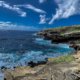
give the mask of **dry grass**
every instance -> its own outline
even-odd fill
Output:
[[[49,58],[48,61],[55,63],[68,62],[74,61],[76,59],[71,55],[66,55],[68,56],[63,56],[55,58]]]

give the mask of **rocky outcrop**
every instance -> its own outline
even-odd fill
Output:
[[[69,47],[73,47],[75,50],[79,49],[80,51],[80,44],[79,46],[80,42],[80,26],[76,27],[76,26],[72,27],[67,27],[54,29],[50,29],[39,32],[38,35],[42,36],[43,38],[47,40],[51,40],[52,43],[58,43],[56,44],[61,43],[67,43],[71,46]]]
[[[39,65],[46,64],[48,59],[44,60],[46,61],[42,61],[34,62],[32,61],[28,62],[28,66],[32,67],[32,68]]]
[[[80,40],[80,32],[75,33],[67,34],[64,33],[63,35],[59,32],[53,32],[55,31],[51,32],[50,31],[48,32],[49,31],[46,32],[44,31],[39,34],[40,35],[43,37],[45,38],[43,39],[51,40],[53,42],[61,43],[65,43],[66,41],[66,43],[75,41]]]
[[[5,74],[6,72],[5,77],[6,79],[4,80],[80,80],[80,51],[76,54],[78,55],[72,55],[76,58],[75,61],[67,62],[63,62],[56,64],[58,63],[55,64],[54,62],[50,61],[46,64],[44,65],[40,65],[33,67],[35,68],[27,67],[19,67],[14,70],[5,70]]]
[[[14,78],[12,74],[10,72],[6,71],[4,75],[5,75],[4,80],[14,80]]]
[[[65,63],[56,64],[54,65],[53,63],[49,63],[45,66],[41,66],[43,67],[37,72],[33,74],[27,74],[23,76],[16,76],[14,79],[13,77],[8,74],[10,73],[7,73],[7,75],[6,80],[80,80],[80,69],[77,67],[80,67],[78,64],[71,63],[73,64]],[[39,67],[36,67],[37,70]]]

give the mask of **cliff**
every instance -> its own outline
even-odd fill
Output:
[[[76,54],[66,56],[62,56],[57,58],[52,58],[48,59],[47,63],[38,65],[34,67],[28,67],[30,66],[26,67],[28,66],[24,67],[17,67],[13,70],[8,69],[4,70],[5,76],[5,80],[80,80],[80,51],[78,50]],[[76,48],[74,49],[79,49],[80,35],[80,26],[72,26],[70,27],[65,27],[50,29],[45,30],[38,33],[38,35],[39,35],[45,39],[53,41],[51,42],[53,43],[67,43],[71,45],[69,46]]]
[[[63,27],[50,29],[45,30],[38,33],[38,35],[42,36],[44,39],[51,40],[53,44],[54,43],[67,43],[71,46],[69,47],[74,47],[76,50],[78,48],[79,50],[80,46],[79,48],[80,44],[80,25],[76,26],[72,26],[68,27],[67,25],[67,27]]]

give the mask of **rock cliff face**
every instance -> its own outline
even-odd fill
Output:
[[[79,44],[80,40],[80,26],[74,26],[70,27],[66,27],[53,29],[50,29],[39,32],[38,35],[42,36],[44,39],[51,40],[53,44],[54,43],[66,43],[70,44],[70,47],[74,47],[76,50],[77,46],[79,50],[80,46],[79,48],[80,44],[79,46],[80,42]]]

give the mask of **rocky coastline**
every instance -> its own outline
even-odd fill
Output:
[[[62,43],[66,43],[70,45],[70,47],[72,47],[76,50],[75,54],[71,55],[66,55],[61,57],[55,58],[46,59],[46,62],[41,62],[37,63],[29,62],[29,66],[21,67],[20,66],[15,68],[13,69],[15,70],[7,69],[3,69],[3,71],[5,75],[4,77],[6,78],[3,80],[80,80],[80,47],[79,42],[80,38],[80,34],[79,29],[80,31],[80,26],[73,26],[71,27],[67,27],[52,29],[45,30],[38,33],[37,35],[38,35],[44,38],[45,39],[53,41],[51,42],[53,43],[57,43],[55,44]],[[37,66],[34,66],[35,65]]]
[[[28,66],[24,67],[20,67],[20,66],[15,68],[14,70],[9,69],[5,69],[4,71],[5,75],[5,79],[3,80],[80,80],[80,51],[76,54],[78,55],[72,55],[73,59],[72,60],[70,56],[70,60],[69,58],[64,56],[63,61],[61,61],[57,62],[59,63],[55,62],[56,57],[55,59],[51,58],[53,59],[50,58],[46,64],[36,65],[38,66],[32,67]],[[69,60],[70,61],[66,61],[65,58]],[[62,59],[61,57],[60,59]]]
[[[39,32],[38,35],[42,37],[46,40],[51,40],[51,42],[56,44],[61,43],[65,43],[69,45],[69,46],[74,48],[76,51],[78,49],[79,51],[80,47],[80,26],[69,26],[71,27],[67,27],[59,28],[49,29]]]

